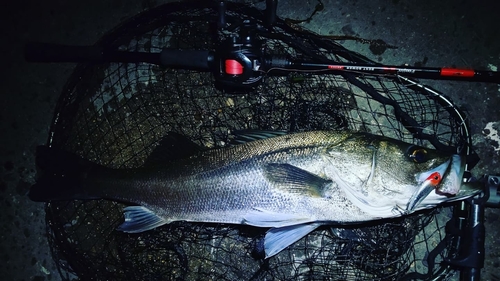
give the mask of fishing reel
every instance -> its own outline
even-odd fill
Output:
[[[265,72],[261,69],[264,64],[264,44],[263,40],[259,40],[256,35],[257,25],[246,20],[239,26],[239,32],[223,41],[217,49],[214,56],[213,65],[213,73],[216,83],[216,87],[231,91],[249,88],[253,88],[259,84],[263,77]]]

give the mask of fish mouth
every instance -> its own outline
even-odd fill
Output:
[[[420,184],[416,191],[412,194],[405,209],[409,212],[413,211],[418,206],[419,206],[430,193],[435,190],[439,193],[445,195],[455,195],[459,190],[461,182],[456,180],[462,177],[463,173],[460,173],[462,162],[462,158],[458,155],[453,155],[450,159],[438,166],[430,170],[417,175],[417,180]],[[440,185],[445,177],[446,174],[446,186],[442,190]]]

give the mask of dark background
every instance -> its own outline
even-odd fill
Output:
[[[33,155],[36,146],[46,142],[54,108],[63,86],[75,64],[27,64],[23,58],[23,47],[26,41],[40,41],[57,43],[90,45],[119,23],[142,11],[149,9],[168,1],[142,0],[127,0],[47,1],[24,0],[0,4],[0,33],[2,40],[0,46],[0,208],[0,280],[60,280],[51,257],[46,237],[43,204],[30,202],[25,196],[36,175]],[[396,0],[348,1],[323,0],[324,9],[316,14],[311,21],[301,26],[323,35],[349,35],[369,39],[380,39],[399,48],[384,50],[370,50],[369,45],[350,41],[343,42],[344,46],[385,64],[399,65],[403,64],[439,67],[446,66],[468,67],[485,70],[495,70],[500,64],[500,47],[498,13],[500,5],[495,1],[464,1],[450,0],[400,1]],[[439,81],[422,81],[450,97],[454,102],[468,111],[475,147],[482,160],[473,171],[475,175],[499,173],[500,143],[496,130],[500,130],[500,89],[498,84]],[[500,280],[499,268],[500,264],[499,226],[500,210],[490,208],[486,213],[486,261],[481,280]],[[280,0],[278,7],[278,16],[303,19],[311,14],[318,2],[298,0]],[[263,8],[263,2],[247,1]]]

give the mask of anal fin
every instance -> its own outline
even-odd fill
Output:
[[[129,233],[138,233],[153,229],[168,223],[168,221],[158,216],[153,212],[147,208],[142,206],[129,206],[124,208],[124,215],[125,219],[124,223],[119,226],[117,230]]]

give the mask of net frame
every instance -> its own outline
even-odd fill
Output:
[[[252,129],[303,131],[315,129],[342,129],[359,130],[400,139],[407,142],[454,152],[471,147],[465,115],[443,95],[410,79],[398,76],[374,76],[352,72],[339,74],[295,72],[283,77],[267,77],[256,89],[230,93],[215,89],[213,77],[208,73],[167,69],[142,63],[134,64],[111,63],[103,65],[82,64],[77,66],[58,102],[50,132],[49,145],[71,151],[97,163],[114,168],[140,166],[165,133],[172,131],[188,136],[197,143],[208,148],[223,147],[229,143],[231,130]],[[53,202],[46,205],[49,239],[54,257],[61,271],[71,272],[81,279],[143,280],[188,280],[201,279],[226,280],[246,279],[253,280],[351,279],[395,280],[417,278],[446,277],[450,268],[437,264],[458,254],[456,239],[444,231],[452,212],[451,208],[441,208],[402,218],[360,226],[330,229],[323,227],[302,239],[272,259],[266,260],[255,259],[253,252],[266,230],[243,226],[178,222],[137,235],[119,233],[115,229],[121,222],[123,204],[104,200],[90,201]],[[218,12],[208,4],[171,3],[137,16],[103,37],[97,44],[112,49],[159,52],[162,48],[211,49],[229,34],[216,31],[210,22],[215,22]],[[323,61],[346,62],[368,62],[367,58],[343,48],[334,41],[288,27],[284,21],[278,20],[272,31],[259,33],[269,52]],[[228,3],[228,22],[236,22],[242,19],[250,19],[262,25],[263,12],[240,4]],[[393,233],[401,234],[400,238],[394,239]]]

